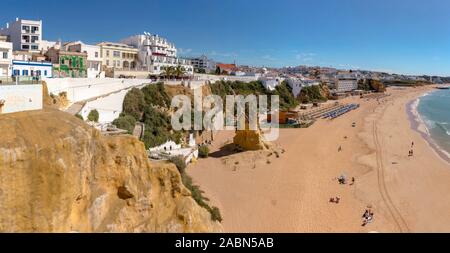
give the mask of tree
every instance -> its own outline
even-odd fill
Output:
[[[176,77],[177,78],[182,78],[186,73],[185,68],[180,65],[178,65],[174,70],[174,74]]]
[[[88,116],[88,119],[89,121],[98,122],[99,118],[99,114],[97,110],[95,109],[93,110],[91,110]]]
[[[170,79],[175,73],[175,68],[172,66],[167,66],[163,67],[163,72],[160,74],[163,75],[165,79]]]
[[[121,116],[113,121],[112,124],[121,129],[126,130],[127,130],[130,135],[133,131],[136,123],[136,119],[131,115],[126,115],[122,114]]]
[[[123,112],[132,116],[136,119],[134,120],[140,120],[142,116],[144,109],[146,106],[146,102],[145,97],[143,91],[137,88],[133,88],[126,94],[124,99],[123,106]]]

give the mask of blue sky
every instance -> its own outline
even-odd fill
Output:
[[[187,56],[205,54],[218,61],[259,66],[284,66],[307,65],[334,66],[338,68],[367,69],[409,74],[427,74],[450,75],[450,1],[442,0],[272,0],[154,0],[140,1],[136,0],[106,1],[93,0],[63,1],[32,1],[2,0],[2,14],[0,18],[1,25],[18,17],[26,19],[42,19],[44,23],[44,39],[53,40],[62,39],[63,41],[80,40],[90,43],[105,41],[116,41],[122,38],[145,31],[165,37],[176,44],[179,49],[179,54]]]

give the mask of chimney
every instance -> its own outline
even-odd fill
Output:
[[[20,18],[16,17],[16,22],[20,20],[18,19]]]

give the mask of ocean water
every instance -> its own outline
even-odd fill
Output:
[[[417,111],[428,130],[430,136],[443,152],[450,155],[450,90],[436,90],[420,98],[420,101],[417,107]]]

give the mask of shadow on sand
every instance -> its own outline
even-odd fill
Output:
[[[235,144],[231,143],[229,144],[227,144],[222,147],[217,151],[209,154],[210,157],[219,158],[224,157],[235,154],[241,152],[242,152]]]

